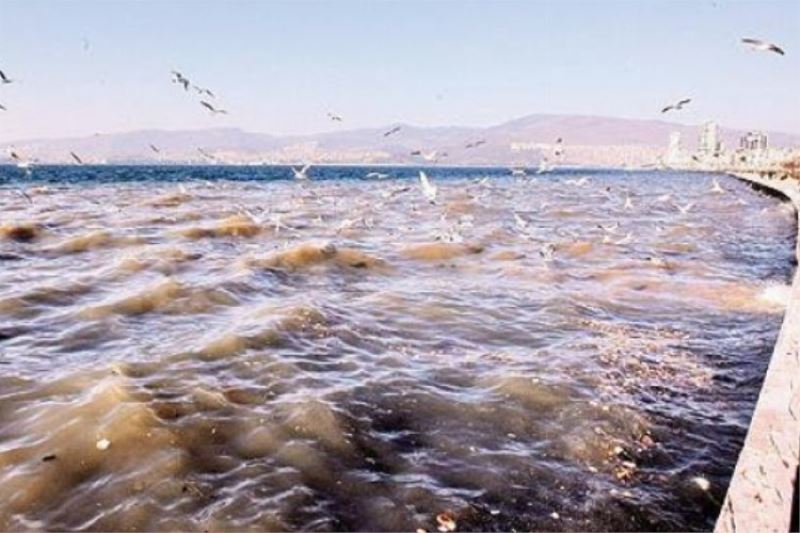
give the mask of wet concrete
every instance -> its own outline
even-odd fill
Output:
[[[798,492],[798,464],[800,460],[800,362],[800,271],[796,270],[785,317],[741,453],[715,528],[717,533],[733,533],[737,531],[768,531],[785,532],[796,526],[796,504]],[[738,178],[779,193],[792,202],[798,214],[798,227],[800,230],[800,184],[795,180],[763,177],[753,174],[738,174]],[[800,260],[800,235],[798,235],[797,256]]]

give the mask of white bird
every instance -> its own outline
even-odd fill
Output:
[[[426,154],[425,153],[419,154],[427,161],[434,161],[436,158],[438,152],[434,150]]]
[[[631,198],[630,195],[626,193],[626,197],[624,207],[624,209],[633,209],[633,203]]]
[[[553,167],[549,163],[547,157],[543,157],[540,162],[539,166],[537,170],[537,174],[542,174],[551,171]]]
[[[616,231],[619,227],[619,222],[615,222],[613,225],[609,226],[604,226],[600,224],[596,226],[606,232],[611,234],[616,233]]]
[[[293,174],[295,179],[302,180],[308,180],[307,172],[311,166],[310,164],[307,164],[299,170],[293,167],[291,167]]]
[[[371,178],[384,179],[389,177],[389,175],[384,173],[374,172],[368,172],[365,177],[367,178]]]
[[[628,244],[632,242],[632,238],[633,236],[631,232],[628,232],[623,238],[615,242],[616,245],[623,245]]]
[[[517,177],[524,177],[526,176],[526,172],[524,168],[512,168],[511,171],[511,175]]]
[[[327,115],[332,121],[343,122],[343,120],[342,116],[332,112],[328,112]]]
[[[747,38],[742,38],[740,41],[753,50],[760,51],[772,52],[776,53],[780,55],[785,55],[784,50],[775,44],[760,40],[761,39]]]
[[[435,199],[438,191],[437,187],[431,184],[425,172],[420,170],[419,176],[422,192],[429,202],[435,203]]]
[[[555,245],[552,243],[546,243],[542,245],[539,253],[546,262],[553,260],[556,249]]]
[[[671,195],[670,193],[666,193],[656,198],[656,201],[659,202],[666,202],[670,200],[671,199]]]
[[[717,179],[713,177],[713,181],[712,192],[717,193],[724,193],[725,191],[721,186]]]
[[[579,179],[569,179],[564,182],[567,184],[578,186],[583,186],[589,183],[589,178],[585,176],[584,176]]]
[[[529,222],[527,221],[516,212],[513,213],[517,228],[521,231],[526,231],[528,228]]]
[[[675,207],[683,214],[687,214],[691,209],[694,205],[694,202],[690,202],[684,206],[681,206],[677,204],[673,203],[674,207]]]

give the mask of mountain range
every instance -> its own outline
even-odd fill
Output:
[[[296,164],[305,163],[330,164],[410,164],[431,163],[461,165],[536,165],[543,158],[552,157],[556,150],[562,151],[559,161],[564,164],[610,166],[651,164],[664,154],[671,132],[680,132],[684,147],[691,150],[696,145],[700,127],[664,121],[576,115],[534,114],[489,127],[422,127],[405,124],[390,124],[382,128],[347,129],[319,134],[277,136],[231,128],[196,130],[142,130],[77,138],[23,140],[0,144],[0,162],[10,162],[11,149],[25,159],[42,163],[72,163],[72,151],[86,163],[164,163]],[[795,147],[800,145],[800,135],[767,131],[770,147]],[[721,127],[718,133],[724,146],[735,148],[745,131]],[[400,130],[388,136],[383,134],[398,126]]]

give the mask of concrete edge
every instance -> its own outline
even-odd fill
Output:
[[[760,532],[789,532],[792,523],[793,499],[797,499],[798,467],[800,460],[800,269],[795,269],[790,298],[781,328],[753,414],[746,438],[714,529],[715,533]],[[763,177],[757,174],[736,173],[734,177],[779,193],[793,202],[798,218],[798,231],[800,232],[800,190],[797,180]],[[796,255],[800,261],[800,233],[796,245]]]

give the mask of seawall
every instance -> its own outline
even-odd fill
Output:
[[[744,445],[740,453],[715,529],[715,533],[756,532],[789,532],[791,527],[797,527],[795,519],[798,485],[798,465],[800,461],[800,269],[796,268],[793,277],[791,294],[782,325],[753,414]],[[800,183],[796,180],[776,177],[766,177],[753,173],[736,173],[730,175],[777,193],[793,202],[798,219],[798,232],[800,232]],[[796,245],[796,257],[800,262],[800,233]]]

